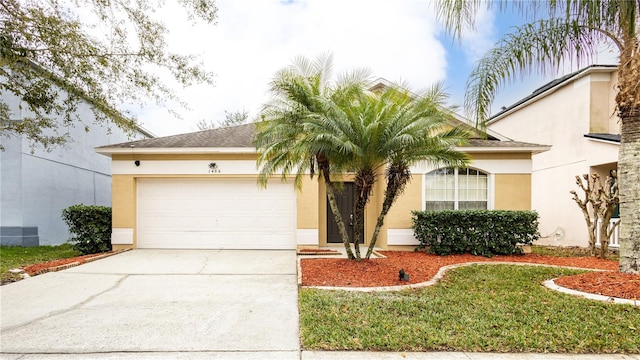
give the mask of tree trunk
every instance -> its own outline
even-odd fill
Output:
[[[619,224],[619,222],[611,223],[611,219],[614,213],[616,208],[619,204],[619,187],[617,179],[617,171],[607,178],[607,185],[608,191],[603,189],[602,190],[601,194],[604,201],[604,206],[600,215],[601,220],[600,235],[600,258],[605,259],[608,252],[609,243],[612,236]]]
[[[361,261],[360,247],[359,242],[363,236],[365,208],[369,200],[375,181],[375,173],[370,169],[359,171],[354,180],[355,186],[356,196],[354,210],[354,245],[356,260]]]
[[[598,230],[600,235],[600,258],[605,259],[608,252],[608,248],[610,240],[610,237],[612,233],[609,228],[610,222],[612,216],[613,210],[607,211],[604,215],[601,220],[601,225]],[[616,226],[612,225],[611,230],[615,229]]]
[[[351,260],[355,259],[353,252],[351,250],[349,238],[345,225],[340,212],[338,208],[335,196],[335,188],[330,178],[330,168],[328,162],[319,156],[318,159],[318,165],[322,173],[325,184],[328,202],[332,213],[336,221],[346,252],[348,259]]]
[[[615,99],[617,107],[618,115],[621,121],[621,140],[618,164],[618,183],[620,206],[620,250],[619,271],[625,273],[640,274],[640,100],[638,96],[638,85],[640,81],[640,52],[638,46],[637,33],[623,32],[623,42],[618,71],[618,92]],[[638,18],[623,18],[628,26]],[[626,16],[631,13],[627,12],[620,15]]]
[[[620,257],[619,268],[622,273],[640,274],[640,108],[637,107],[629,110],[621,109],[620,113],[621,121],[621,141],[618,165],[618,178],[620,205]]]
[[[582,211],[587,227],[589,238],[589,243],[588,243],[591,257],[596,255],[597,229],[597,224],[599,216],[597,207],[593,200],[596,200],[598,192],[593,190],[598,184],[597,179],[589,174],[585,174],[581,176],[575,175],[576,183],[583,191],[585,196],[584,201],[580,199],[576,191],[570,191],[573,200],[575,201]],[[593,211],[593,216],[589,210],[590,204]]]
[[[369,259],[372,254],[378,239],[381,228],[384,223],[384,219],[386,216],[397,195],[397,191],[388,189],[385,192],[385,197],[381,211],[378,217],[374,231],[366,254],[366,259]]]
[[[363,234],[362,232],[364,220],[364,211],[366,200],[361,197],[363,196],[357,195],[355,201],[353,221],[354,231],[354,236],[353,240],[355,256],[356,260],[360,262],[361,257],[359,241]],[[356,185],[356,192],[358,193],[361,189]]]
[[[385,196],[382,208],[377,220],[371,240],[366,255],[366,259],[369,259],[373,252],[382,226],[383,226],[385,217],[398,196],[403,192],[406,185],[409,181],[411,177],[408,166],[391,164],[387,172],[387,186],[385,190]]]

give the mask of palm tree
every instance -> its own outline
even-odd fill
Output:
[[[440,84],[421,94],[413,94],[399,86],[387,87],[377,92],[367,91],[369,72],[361,69],[339,77],[334,84],[328,80],[331,58],[325,55],[312,62],[303,57],[297,58],[293,65],[278,72],[271,84],[272,101],[264,107],[262,114],[264,121],[259,124],[256,136],[256,146],[259,152],[260,180],[264,186],[271,175],[280,173],[284,179],[295,171],[295,185],[300,188],[302,178],[308,171],[313,176],[317,167],[326,185],[329,205],[335,218],[349,259],[361,260],[359,242],[354,240],[354,252],[350,246],[350,241],[335,199],[336,185],[331,179],[331,174],[353,173],[356,192],[354,222],[354,239],[360,239],[364,221],[364,212],[381,169],[387,166],[385,174],[387,185],[384,202],[367,253],[367,259],[371,256],[386,214],[411,177],[409,167],[419,161],[424,161],[452,166],[466,165],[466,155],[455,150],[454,146],[461,145],[467,138],[467,132],[450,126],[451,112],[443,107],[445,97]]]
[[[460,37],[463,28],[474,24],[476,14],[482,3],[500,10],[516,9],[527,16],[531,22],[515,29],[513,33],[507,35],[480,59],[467,84],[465,107],[475,120],[478,126],[483,126],[488,118],[492,101],[499,88],[509,80],[532,71],[547,72],[557,70],[563,61],[581,63],[591,60],[601,44],[612,44],[619,51],[618,80],[616,102],[616,110],[621,122],[621,141],[618,165],[621,221],[620,248],[620,272],[640,274],[640,167],[637,160],[640,149],[640,35],[638,29],[640,22],[640,0],[559,0],[520,2],[505,0],[440,0],[436,6],[437,14],[454,37]],[[543,18],[535,18],[542,13]]]
[[[361,69],[339,77],[335,83],[330,82],[332,59],[331,55],[325,54],[312,61],[304,57],[295,58],[293,65],[278,71],[270,85],[272,100],[264,106],[262,113],[263,121],[258,124],[255,143],[259,153],[258,162],[260,169],[259,182],[265,187],[269,177],[280,172],[284,181],[290,174],[295,172],[295,187],[300,188],[303,175],[309,172],[313,178],[317,169],[325,182],[329,206],[334,216],[349,259],[355,258],[351,250],[349,237],[335,198],[336,186],[331,179],[331,172],[340,172],[337,164],[332,164],[331,159],[341,159],[336,154],[336,147],[319,141],[318,137],[323,135],[309,130],[310,122],[330,123],[340,107],[349,102],[369,84],[369,71]]]
[[[406,185],[411,179],[410,167],[420,161],[435,165],[451,167],[456,166],[464,166],[468,163],[467,155],[456,150],[455,147],[465,144],[470,134],[461,128],[451,126],[452,111],[443,106],[447,97],[442,90],[442,84],[437,84],[429,89],[417,94],[412,94],[401,85],[385,89],[376,100],[378,110],[376,114],[378,124],[375,128],[378,135],[371,137],[376,140],[374,146],[380,154],[384,154],[385,177],[386,185],[383,202],[365,258],[370,258],[377,241],[385,217],[398,196],[402,194]]]
[[[467,155],[458,151],[454,147],[464,143],[469,136],[465,131],[457,127],[452,127],[450,121],[453,115],[444,106],[445,95],[442,91],[442,85],[438,84],[427,91],[417,94],[411,94],[402,84],[386,87],[379,91],[358,93],[354,99],[333,111],[332,121],[310,121],[308,129],[323,148],[332,148],[336,150],[331,162],[340,168],[353,172],[356,196],[354,210],[354,238],[359,240],[364,222],[364,210],[370,200],[371,193],[383,169],[387,185],[382,207],[365,257],[370,259],[385,217],[411,177],[410,166],[420,161],[447,166],[462,166],[466,164]],[[358,242],[354,241],[355,257],[358,261],[361,257]]]

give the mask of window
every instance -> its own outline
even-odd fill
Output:
[[[488,209],[488,174],[478,170],[467,168],[443,168],[431,172],[425,175],[424,186],[425,210],[484,209]]]

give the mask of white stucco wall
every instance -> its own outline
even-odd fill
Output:
[[[612,118],[613,87],[616,76],[610,72],[597,72],[582,76],[559,86],[551,93],[545,96],[540,96],[500,118],[489,126],[489,128],[516,140],[553,146],[549,151],[534,155],[532,161],[532,208],[540,213],[540,228],[541,238],[538,244],[568,246],[588,246],[588,237],[585,222],[581,211],[571,197],[569,190],[579,190],[575,182],[575,176],[590,173],[591,167],[617,162],[618,145],[586,138],[583,136],[590,132],[590,123],[594,122],[607,123],[609,133],[619,133],[616,120]]]
[[[128,141],[129,139],[123,131],[113,126],[108,132],[107,127],[94,124],[94,116],[88,104],[84,103],[79,105],[77,113],[90,130],[86,132],[83,125],[67,128],[72,138],[67,144],[55,148],[49,152],[38,146],[32,148],[26,139],[14,137],[0,139],[5,151],[0,153],[0,191],[1,195],[0,222],[6,236],[8,227],[38,227],[39,245],[51,245],[65,243],[70,237],[67,227],[61,218],[62,210],[74,204],[97,205],[111,206],[111,184],[110,159],[95,152],[94,147]],[[12,119],[18,119],[23,116],[16,98],[3,93],[3,100],[11,103]]]

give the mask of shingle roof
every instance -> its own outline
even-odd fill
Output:
[[[138,148],[217,148],[234,147],[232,148],[252,147],[256,123],[235,126],[195,132],[135,141],[98,147],[97,149],[114,148],[129,148],[133,147]]]
[[[116,149],[170,149],[208,148],[212,149],[217,148],[246,148],[249,150],[254,147],[253,141],[256,125],[255,123],[248,124],[189,133],[135,141],[99,147],[97,148],[98,152],[105,153],[109,153]],[[461,146],[461,148],[472,150],[482,148],[487,149],[521,151],[531,151],[535,152],[546,151],[549,146],[515,141],[502,141],[495,139],[470,139],[467,145]]]

